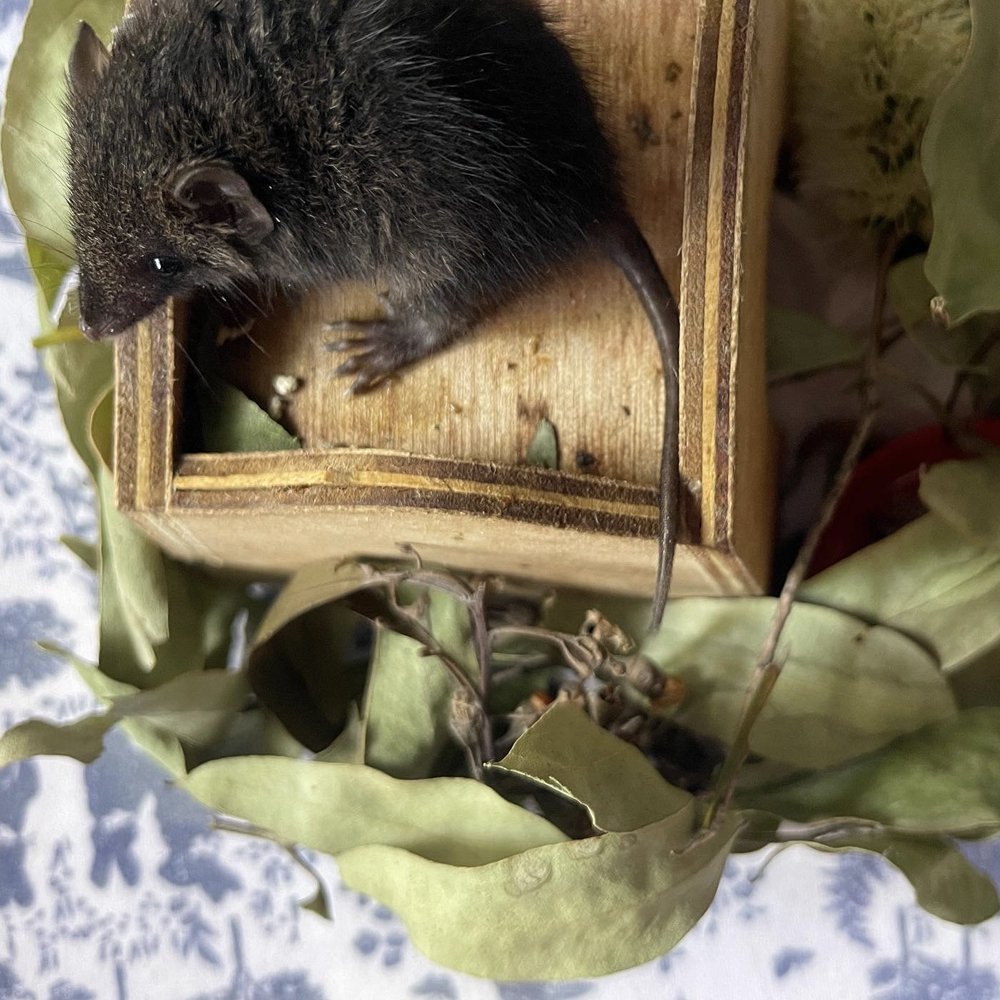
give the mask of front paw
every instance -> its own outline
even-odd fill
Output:
[[[348,390],[352,394],[362,394],[379,386],[412,360],[412,354],[407,348],[405,332],[400,330],[395,319],[365,321],[345,321],[328,324],[325,329],[350,334],[340,339],[325,344],[327,350],[351,354],[348,358],[335,369],[335,374],[343,376],[357,375]]]

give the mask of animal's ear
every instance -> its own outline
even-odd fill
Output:
[[[193,215],[196,221],[214,227],[227,236],[234,236],[248,245],[258,244],[274,230],[274,221],[267,209],[255,196],[244,178],[225,162],[210,161],[181,167],[172,177],[170,194],[176,203]]]
[[[89,94],[101,80],[106,72],[110,61],[110,53],[88,23],[81,22],[76,41],[71,54],[69,66],[69,75],[72,88],[77,94],[84,95]]]

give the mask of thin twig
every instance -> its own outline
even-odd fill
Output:
[[[491,677],[491,683],[494,687],[502,685],[523,675],[534,671],[564,667],[565,663],[557,663],[549,652],[541,652],[533,655],[526,654],[494,653],[493,662],[496,666]],[[505,662],[510,665],[504,666]]]
[[[594,637],[587,635],[574,635],[554,632],[536,626],[501,626],[490,631],[489,636],[491,646],[497,639],[516,637],[542,641],[553,645],[560,651],[565,666],[574,671],[579,679],[575,690],[582,690],[583,683],[594,677],[616,691],[630,705],[637,708],[644,714],[650,714],[652,706],[650,696],[628,677],[627,661],[632,658],[616,656]],[[511,667],[503,672],[508,677],[518,667]],[[525,670],[534,668],[534,663],[520,668]]]
[[[490,643],[486,618],[485,598],[487,586],[485,582],[481,582],[476,588],[468,603],[472,625],[472,638],[480,676],[479,702],[481,709],[480,743],[483,762],[494,760],[494,742],[488,711],[492,689]]]
[[[898,241],[890,237],[884,243],[878,266],[870,331],[861,375],[859,417],[850,441],[831,486],[826,495],[818,518],[807,536],[783,585],[768,632],[757,660],[741,717],[740,727],[717,779],[715,791],[706,811],[703,826],[710,827],[725,814],[734,793],[739,772],[749,752],[749,734],[764,708],[781,672],[781,664],[776,658],[777,648],[798,593],[820,541],[853,474],[874,424],[879,405],[877,375],[882,346],[883,315],[885,310],[888,272]]]
[[[464,693],[467,704],[473,707],[476,717],[476,737],[474,747],[465,738],[461,741],[467,755],[471,774],[477,780],[482,780],[484,762],[491,759],[493,750],[491,726],[487,703],[480,689],[469,676],[464,666],[443,647],[419,618],[399,601],[398,586],[405,583],[413,583],[443,591],[463,601],[469,608],[474,622],[473,631],[477,631],[475,621],[479,611],[483,612],[481,588],[473,591],[458,580],[423,570],[412,572],[378,574],[371,582],[383,585],[386,589],[390,615],[376,620],[375,624],[407,636],[420,644],[422,655],[435,657],[440,661]],[[488,675],[489,659],[487,646],[485,659],[479,658],[481,677]],[[476,645],[477,658],[481,657],[478,641]]]
[[[499,640],[505,638],[526,638],[554,645],[562,655],[564,664],[574,670],[584,680],[592,674],[590,667],[583,664],[585,657],[579,643],[578,637],[565,633],[554,632],[537,626],[500,626],[489,631],[489,639],[491,647]]]
[[[414,617],[402,612],[412,633],[403,633],[408,634],[421,645],[423,655],[435,657],[439,659],[460,686],[478,702],[479,698],[479,691],[466,672],[462,664],[444,649],[429,630]],[[387,628],[391,628],[391,622],[381,619],[380,623]]]

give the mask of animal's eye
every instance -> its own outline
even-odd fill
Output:
[[[162,276],[173,276],[181,273],[184,269],[183,261],[174,256],[168,255],[151,255],[148,259],[148,265],[150,270]]]

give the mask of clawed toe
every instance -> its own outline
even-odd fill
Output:
[[[364,355],[358,355],[348,359],[339,365],[335,370],[335,375],[343,376],[355,374],[362,370],[364,363]]]
[[[352,353],[334,369],[337,376],[357,376],[347,391],[350,395],[361,395],[379,386],[400,367],[400,359],[391,339],[385,336],[384,324],[345,321],[327,324],[327,329],[349,330],[356,335],[329,342],[324,346],[331,352]]]
[[[391,315],[386,318],[366,321],[344,320],[325,324],[325,329],[343,334],[339,338],[324,344],[327,350],[348,355],[335,370],[338,376],[357,376],[349,389],[350,394],[362,394],[379,386],[402,368],[433,352],[447,339],[437,330],[420,323],[405,322]]]
[[[360,395],[364,394],[380,385],[388,378],[388,374],[375,374],[368,372],[363,372],[354,381],[349,388],[349,394],[354,395]]]
[[[351,395],[361,395],[377,387],[393,374],[395,367],[387,367],[381,362],[367,353],[363,353],[350,358],[337,367],[335,371],[338,376],[357,375],[347,391]]]
[[[356,332],[363,335],[367,333],[373,324],[369,322],[352,320],[330,321],[323,325],[325,330],[331,332],[347,331],[352,332]]]
[[[334,352],[344,352],[356,349],[360,346],[364,346],[365,342],[364,339],[354,338],[349,338],[336,341],[327,342],[324,346],[327,351]]]

